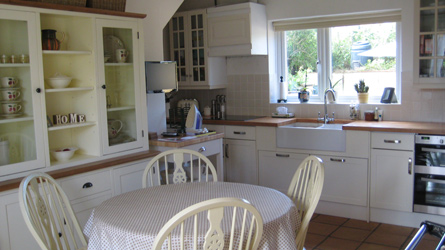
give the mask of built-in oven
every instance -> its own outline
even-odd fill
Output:
[[[425,135],[416,135],[415,146],[415,174],[414,197],[414,212],[419,212],[432,214],[445,215],[445,136]]]

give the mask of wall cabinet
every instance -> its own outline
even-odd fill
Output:
[[[239,4],[217,7],[207,9],[208,17],[208,24],[209,56],[236,56],[259,55],[267,55],[267,20],[265,6],[260,4],[250,2]]]
[[[415,32],[415,49],[414,78],[420,83],[422,87],[429,88],[445,88],[444,82],[445,76],[445,1],[441,0],[415,0],[416,5]]]
[[[371,156],[371,196],[370,203],[371,207],[409,212],[412,212],[413,206],[414,176],[413,167],[414,155],[413,151],[414,147],[414,134],[390,133],[380,133],[374,132],[371,136],[372,145]]]
[[[0,37],[0,45],[6,55],[27,55],[29,62],[0,63],[0,77],[16,77],[19,81],[19,85],[15,87],[20,93],[18,100],[1,100],[2,104],[18,104],[23,107],[18,114],[0,114],[0,141],[7,141],[9,158],[7,164],[0,167],[0,181],[25,175],[27,171],[52,167],[61,168],[94,161],[111,154],[124,154],[148,149],[148,142],[144,136],[146,128],[146,112],[144,86],[144,68],[143,47],[142,35],[138,35],[143,26],[141,20],[134,18],[118,17],[63,11],[7,5],[0,5],[0,27],[4,30],[10,30],[11,35]],[[59,50],[42,50],[42,36],[40,31],[44,29],[57,30],[56,36],[61,41]],[[50,156],[50,150],[74,146],[79,148],[71,159],[65,162],[58,162]],[[53,88],[47,84],[47,79],[57,74],[61,74],[72,77],[72,81],[67,88]],[[127,61],[116,62],[116,49],[127,49]],[[107,125],[117,120],[122,125],[118,128]],[[117,136],[110,135],[113,129],[119,130]],[[84,116],[86,120],[80,120],[78,116]]]
[[[224,57],[208,57],[207,26],[207,18],[206,9],[192,11],[176,13],[169,22],[170,50],[170,54],[171,60],[177,61],[177,76],[179,89],[212,89],[225,88],[227,85],[226,60]]]

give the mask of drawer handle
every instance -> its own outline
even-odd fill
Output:
[[[90,188],[94,186],[93,185],[91,182],[89,182],[85,183],[82,187],[84,189]]]
[[[202,153],[202,152],[206,151],[206,148],[204,146],[200,148],[199,147],[198,152]]]
[[[346,160],[342,158],[343,159],[334,158],[330,158],[330,161],[339,162],[343,162],[341,163],[346,162]]]
[[[399,140],[384,140],[384,143],[388,143],[399,144],[403,141]]]
[[[235,131],[232,133],[239,135],[244,135],[247,133],[243,131]]]
[[[228,144],[226,144],[225,147],[225,154],[226,158],[229,158],[228,151]]]
[[[288,154],[280,154],[276,153],[276,156],[279,157],[290,157],[290,155]]]

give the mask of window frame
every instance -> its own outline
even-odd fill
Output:
[[[309,103],[315,103],[324,102],[324,96],[321,90],[327,89],[329,80],[328,79],[332,73],[331,52],[331,42],[330,27],[325,28],[313,28],[317,30],[317,56],[318,86],[319,92],[318,96],[311,96]],[[285,34],[285,30],[278,30],[280,31],[275,31],[277,40],[277,50],[279,54],[277,57],[277,66],[279,75],[283,76],[287,83],[287,50]],[[398,99],[398,103],[401,104],[401,90],[402,86],[401,81],[401,20],[397,21],[384,21],[387,22],[394,22],[396,25],[396,67],[395,71],[396,77],[396,84],[395,93]],[[357,101],[357,96],[343,96],[339,95],[336,103],[348,104],[353,101]],[[287,101],[291,103],[299,103],[298,94],[292,94],[288,93]],[[368,104],[380,104],[381,96],[369,96]],[[333,27],[348,26],[347,25],[337,25]],[[376,24],[385,22],[373,22]],[[371,24],[366,22],[362,24]],[[361,25],[359,24],[350,24],[353,25]]]

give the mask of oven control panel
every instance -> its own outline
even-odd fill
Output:
[[[416,135],[415,143],[418,144],[430,144],[441,145],[445,144],[445,136],[429,135]]]

